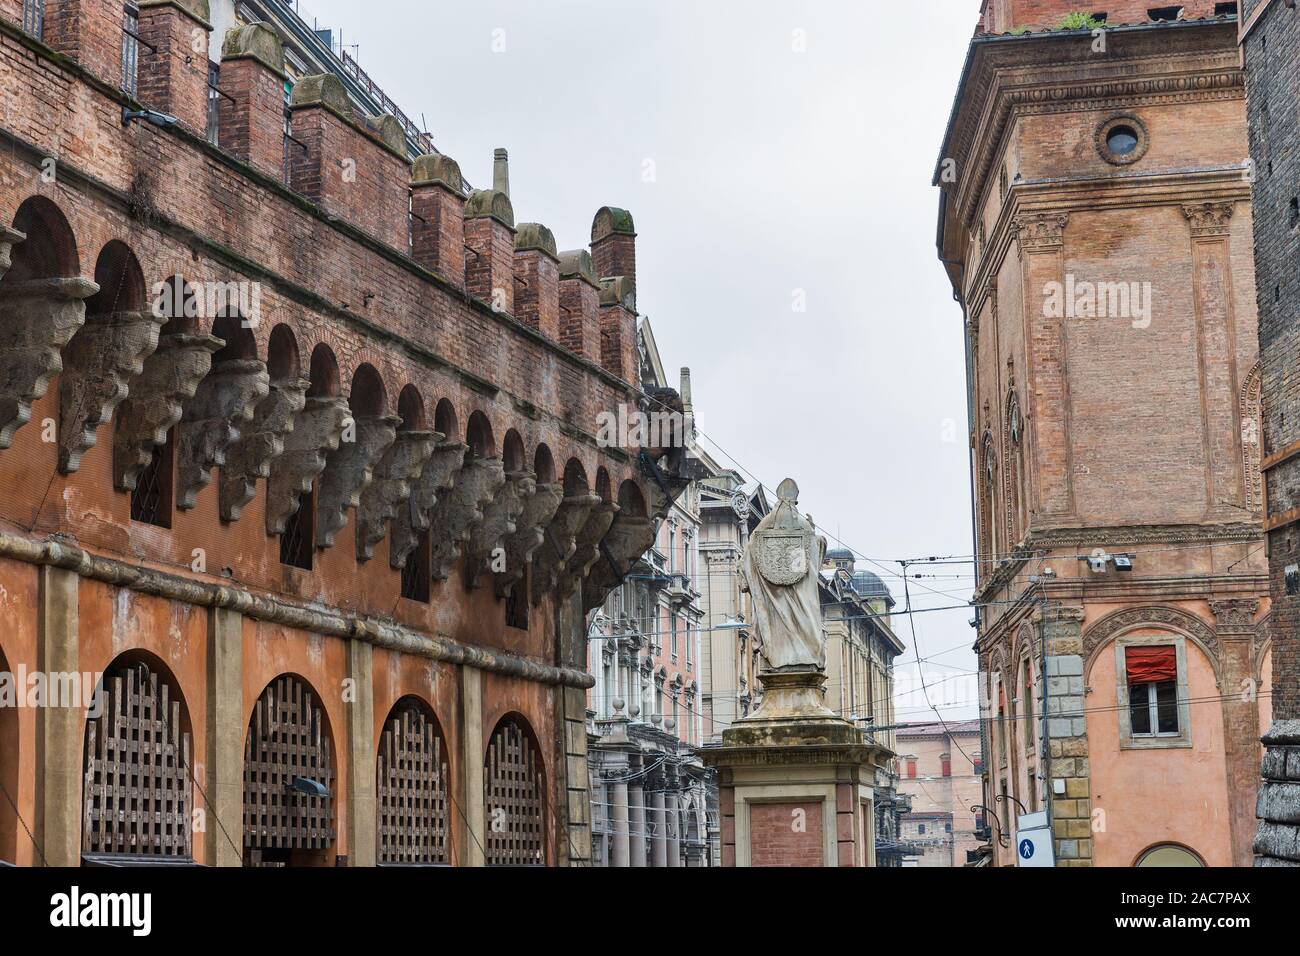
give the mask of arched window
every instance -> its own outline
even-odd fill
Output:
[[[997,536],[996,532],[997,520],[997,458],[992,434],[986,431],[982,441],[979,462],[980,469],[979,482],[979,503],[980,551],[978,567],[980,580],[986,579],[996,567]]]
[[[1135,867],[1179,867],[1196,868],[1205,866],[1203,859],[1192,850],[1182,845],[1171,843],[1166,843],[1153,846],[1142,852],[1135,863]]]
[[[88,858],[190,859],[192,822],[191,743],[183,702],[156,665],[128,656],[107,669],[85,731],[82,852]]]
[[[31,36],[39,40],[43,39],[44,13],[45,0],[23,0],[23,30]]]
[[[378,862],[382,865],[436,865],[449,863],[448,785],[449,779],[446,745],[431,709],[415,697],[401,699],[390,713],[385,724],[377,757],[377,792]]]
[[[1006,541],[1009,546],[1022,539],[1027,529],[1027,517],[1024,507],[1024,451],[1024,422],[1016,393],[1012,391],[1007,401],[1006,414],[1006,449],[1005,453],[1007,488]]]
[[[335,772],[330,731],[314,692],[302,679],[285,674],[268,685],[254,707],[246,739],[244,766],[243,824],[245,864],[251,866],[328,865],[326,854],[335,842]]]
[[[510,716],[500,722],[490,738],[485,765],[485,805],[487,812],[486,861],[488,865],[519,866],[544,866],[546,845],[543,808],[545,797],[542,759],[532,731],[521,717]]]

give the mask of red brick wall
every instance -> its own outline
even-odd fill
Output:
[[[1184,0],[1177,4],[1163,0],[1110,0],[1089,5],[1073,0],[990,0],[983,27],[986,32],[1004,33],[1020,27],[1035,29],[1055,29],[1068,14],[1076,12],[1106,12],[1108,25],[1150,23],[1148,11],[1158,7],[1179,6],[1184,7],[1183,20],[1214,16],[1215,0]]]
[[[806,803],[789,803],[755,804],[750,807],[750,843],[751,865],[755,867],[818,867],[823,865],[823,810],[821,801],[811,801]],[[803,811],[803,824],[796,830],[799,809]]]
[[[174,6],[141,7],[139,30],[141,37],[159,50],[152,54],[143,45],[139,65],[139,99],[144,105],[176,116],[192,131],[204,135],[207,125],[208,73],[208,29]]]
[[[624,276],[636,281],[636,259],[635,236],[623,234],[612,234],[592,243],[591,251],[597,279]]]
[[[486,216],[465,221],[465,244],[470,251],[466,253],[466,288],[473,295],[487,302],[496,304],[500,311],[514,314],[514,266],[513,231],[502,223]]]
[[[283,180],[285,173],[283,80],[273,71],[256,59],[247,57],[222,61],[218,86],[224,94],[219,103],[219,141],[221,149],[245,161],[264,174]]]
[[[44,40],[50,47],[73,58],[106,82],[118,88],[122,81],[122,45],[124,13],[122,0],[46,0],[45,13]]]
[[[526,250],[514,256],[514,272],[517,279],[515,295],[515,314],[520,321],[549,338],[559,340],[559,279],[558,262],[543,252],[536,250]],[[605,366],[610,372],[615,370]],[[619,375],[626,380],[627,375]]]
[[[599,294],[597,289],[581,279],[565,278],[560,281],[560,343],[573,352],[596,361],[600,358]]]
[[[370,235],[393,248],[405,252],[408,248],[409,165],[361,131],[322,106],[294,108],[292,115],[292,133],[306,148],[290,143],[291,183],[294,190],[319,203],[323,209],[356,225]]]
[[[412,257],[424,267],[436,273],[454,286],[463,288],[465,276],[464,198],[441,185],[412,186],[413,238]]]

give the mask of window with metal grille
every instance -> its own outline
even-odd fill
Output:
[[[505,599],[505,617],[507,626],[515,629],[528,630],[529,625],[528,606],[528,576],[515,584]]]
[[[135,4],[129,3],[124,5],[124,12],[122,46],[122,61],[123,71],[122,88],[125,92],[134,97],[138,95],[139,43],[139,12]]]
[[[219,137],[219,105],[222,94],[219,89],[220,69],[219,63],[209,61],[208,68],[208,85],[206,137],[210,144],[217,145]]]
[[[432,716],[421,703],[407,698],[395,707],[384,728],[377,757],[377,794],[378,862],[382,865],[436,865],[448,863],[448,768],[445,743]]]
[[[401,573],[401,596],[407,599],[426,603],[430,602],[431,562],[430,535],[427,529],[420,534],[416,548],[409,554]]]
[[[286,565],[309,571],[313,569],[314,545],[314,487],[300,496],[297,510],[288,519],[280,539],[280,563]]]
[[[43,39],[44,9],[44,0],[24,0],[23,11],[23,31],[38,39]]]
[[[169,687],[147,664],[139,663],[112,668],[104,677],[98,716],[87,720],[85,744],[82,851],[87,857],[105,856],[187,860],[191,857],[192,797],[190,774],[191,735],[183,730],[181,700],[172,699]]]
[[[543,786],[540,757],[530,734],[515,719],[505,719],[497,728],[490,739],[484,773],[486,820],[486,861],[488,865],[513,866],[545,866],[545,840],[543,818]]]
[[[131,496],[131,520],[166,528],[171,528],[174,445],[172,431],[163,445],[154,447],[151,460],[148,466],[140,472]]]
[[[305,682],[288,675],[279,677],[268,686],[255,705],[246,740],[244,767],[243,824],[245,864],[252,866],[280,866],[307,861],[303,855],[330,849],[336,837],[334,814],[334,766],[331,740],[315,696]]]

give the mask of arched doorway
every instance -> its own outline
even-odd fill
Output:
[[[428,705],[416,697],[405,697],[394,706],[385,723],[377,757],[377,857],[380,865],[431,866],[448,864],[449,860],[448,768],[446,744],[434,715]]]
[[[329,856],[335,840],[335,772],[332,741],[327,719],[314,691],[304,680],[293,675],[281,675],[266,688],[255,705],[246,738],[243,805],[244,861],[247,866],[329,866]]]
[[[144,652],[129,652],[116,659],[106,671],[85,728],[82,840],[83,861],[118,863],[135,859],[141,862],[182,861],[192,860],[192,814],[191,737],[186,707],[173,679],[162,663]]]
[[[521,716],[511,714],[499,722],[490,739],[485,762],[486,862],[488,866],[544,866],[546,862],[546,844],[544,820],[545,782],[541,752],[531,728]]]

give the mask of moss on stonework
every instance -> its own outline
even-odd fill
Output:
[[[301,78],[294,86],[291,96],[290,105],[295,108],[316,105],[325,106],[345,118],[352,117],[352,106],[351,101],[340,79],[332,74],[318,74]]]
[[[475,190],[467,201],[465,209],[465,219],[492,218],[513,229],[515,224],[513,210],[509,198],[505,193],[490,189]]]
[[[535,223],[524,223],[519,226],[515,241],[515,250],[519,252],[529,250],[540,250],[558,261],[558,255],[556,241],[551,230],[543,224]]]
[[[606,206],[598,211],[593,221],[591,237],[593,243],[612,234],[635,235],[635,228],[632,216],[627,210]]]
[[[284,62],[283,45],[278,35],[265,23],[255,22],[229,30],[224,38],[222,50],[222,60],[245,58],[256,59],[279,74],[284,76]]]
[[[590,253],[584,249],[561,252],[560,257],[560,278],[581,278],[593,286],[599,287]]]
[[[412,177],[412,185],[440,184],[460,195],[463,190],[463,178],[459,167],[455,160],[447,156],[439,154],[427,154],[417,157],[413,164]]]
[[[173,6],[183,11],[210,28],[210,9],[208,0],[138,0],[137,5],[140,9],[152,7]]]

